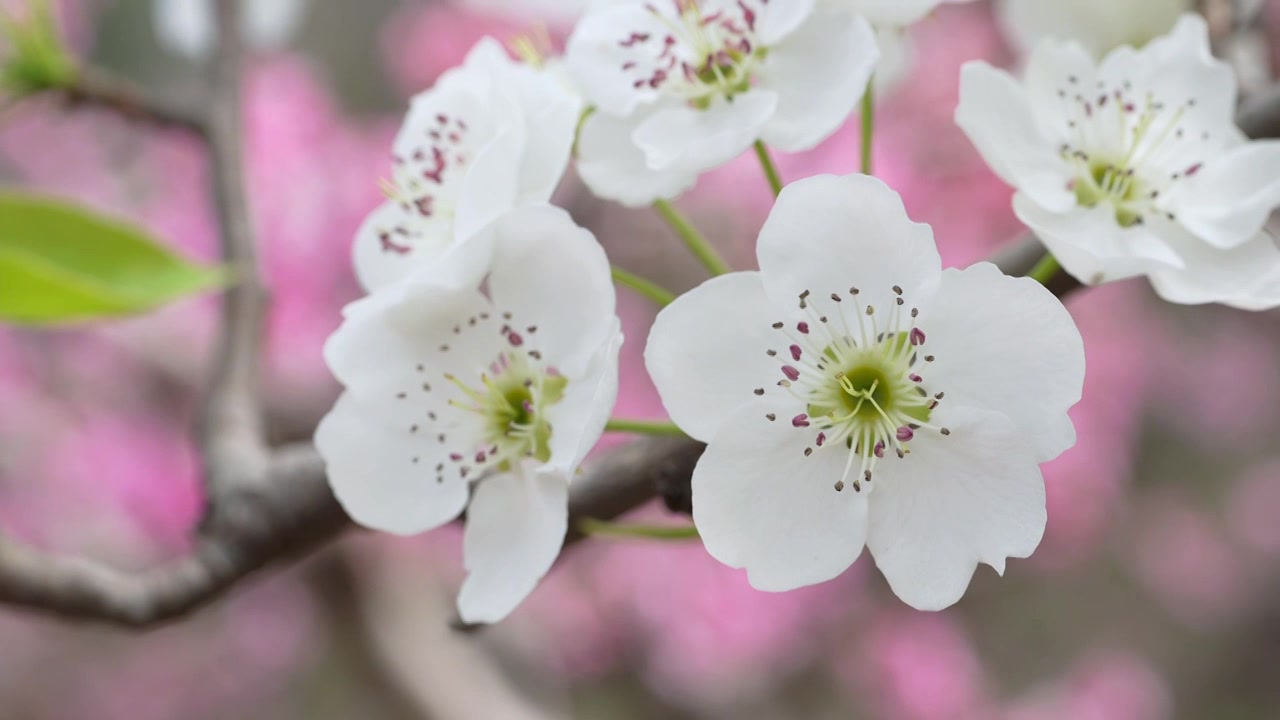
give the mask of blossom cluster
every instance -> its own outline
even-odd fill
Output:
[[[593,195],[631,207],[657,207],[715,277],[674,300],[652,293],[664,305],[645,344],[644,362],[673,424],[707,447],[692,477],[693,519],[708,553],[764,591],[785,591],[830,580],[851,566],[866,547],[896,595],[916,609],[943,609],[962,597],[979,563],[1003,572],[1007,559],[1029,557],[1044,535],[1046,492],[1040,468],[1076,443],[1069,409],[1081,398],[1085,369],[1084,343],[1069,312],[1036,278],[1011,278],[989,263],[943,270],[932,227],[911,221],[897,192],[868,173],[807,177],[783,186],[769,153],[811,150],[846,124],[860,104],[868,121],[882,44],[936,7],[940,0],[620,0],[592,4],[570,32],[562,57],[526,41],[511,53],[488,37],[414,100],[393,144],[384,201],[354,237],[353,269],[368,296],[350,305],[324,356],[346,391],[315,434],[336,496],[357,523],[411,535],[466,517],[460,615],[467,622],[495,622],[513,611],[551,567],[569,530],[568,495],[583,459],[605,432],[617,394],[620,333],[611,265],[596,237],[550,202],[570,163]],[[1041,39],[1027,64],[1025,85],[982,62],[964,67],[956,121],[1000,178],[1017,188],[1012,208],[1066,271],[1087,285],[1145,275],[1165,300],[1260,309],[1280,306],[1280,252],[1263,226],[1280,197],[1280,145],[1246,141],[1233,124],[1235,76],[1210,54],[1205,22],[1190,15],[1141,50],[1123,47],[1098,62],[1078,43]],[[754,149],[777,196],[755,245],[758,271],[733,272],[671,204],[703,175]]]

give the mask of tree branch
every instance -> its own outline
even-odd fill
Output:
[[[201,429],[209,503],[190,554],[141,573],[121,571],[87,560],[52,556],[0,537],[0,602],[67,618],[94,620],[135,627],[150,627],[179,617],[211,601],[257,570],[310,553],[353,526],[328,489],[322,460],[309,444],[268,450],[265,444],[256,370],[266,292],[259,280],[242,179],[239,134],[239,53],[237,33],[224,29],[219,36],[228,41],[220,51],[208,122],[183,120],[144,96],[100,90],[80,93],[77,98],[150,122],[180,125],[208,133],[225,260],[237,270],[239,282],[225,297],[222,339]],[[704,445],[691,439],[666,437],[641,439],[605,454],[574,481],[570,496],[570,528],[565,545],[582,539],[576,527],[582,518],[612,519],[661,496],[672,510],[690,512],[690,478]],[[1279,85],[1242,110],[1237,122],[1252,137],[1280,136],[1280,89]],[[1032,237],[992,258],[1009,274],[1025,273],[1045,251]],[[234,0],[219,0],[219,20],[224,28],[236,28]],[[1060,297],[1079,286],[1062,272],[1049,288]]]

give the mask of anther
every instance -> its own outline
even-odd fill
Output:
[[[940,433],[945,436],[950,436],[951,432],[948,428],[944,427],[940,428]]]
[[[902,296],[903,292],[900,286],[896,285],[895,284],[892,288],[893,292],[897,295]]]
[[[805,457],[808,457],[812,455],[813,449],[812,447],[806,447],[803,453]]]
[[[799,371],[795,367],[788,365],[783,365],[782,370],[783,374],[790,380],[794,381],[798,379],[800,375]]]
[[[771,422],[772,422],[776,420],[776,414],[772,413],[769,413],[764,416]]]
[[[914,437],[914,432],[910,427],[902,426],[896,429],[896,436],[899,441],[911,441]]]
[[[842,300],[841,296],[837,293],[832,292],[830,298],[835,302],[842,302]]]
[[[792,418],[791,425],[798,428],[811,426],[807,414],[801,413]]]
[[[789,349],[794,361],[800,361],[802,354],[801,348],[796,344],[792,344]]]
[[[841,492],[845,486],[844,482],[841,480],[834,483],[834,488],[837,492]]]
[[[798,332],[805,334],[809,334],[809,325],[803,321],[798,322],[796,327]]]
[[[775,322],[770,326],[774,329],[781,329],[785,326],[783,322]]]
[[[910,332],[910,343],[914,346],[922,345],[926,340],[926,336],[924,332],[918,328],[912,328]]]
[[[753,390],[753,393],[758,396],[761,396],[765,393],[764,388],[757,388]]]

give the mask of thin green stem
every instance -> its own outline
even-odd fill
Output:
[[[754,145],[757,156],[775,197],[779,195],[783,187],[783,183],[780,175],[770,155],[768,148],[762,140],[757,140]]]
[[[721,275],[732,271],[728,265],[694,226],[668,201],[659,199],[654,204],[654,208],[666,221],[683,241],[691,252],[707,269],[713,275]]]
[[[873,76],[868,82],[861,104],[861,173],[868,175],[873,174],[873,156],[872,145],[875,123],[875,93]]]
[[[612,276],[615,282],[629,288],[658,305],[664,307],[674,301],[676,297],[674,293],[649,280],[614,266],[612,270]]]
[[[583,534],[594,537],[672,540],[682,540],[698,538],[699,534],[695,527],[614,523],[584,517],[578,523],[578,528]]]
[[[606,431],[613,432],[622,432],[636,434],[678,436],[683,436],[684,432],[672,422],[652,421],[612,418],[606,423]]]
[[[1027,274],[1027,277],[1034,279],[1044,285],[1048,284],[1060,270],[1060,266],[1053,255],[1047,252]]]

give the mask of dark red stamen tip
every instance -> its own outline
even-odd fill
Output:
[[[924,332],[918,328],[912,328],[910,332],[910,341],[911,345],[916,346],[923,344],[926,340],[926,336]]]
[[[790,380],[794,381],[798,379],[800,375],[799,371],[794,367],[785,364],[782,368],[783,374]]]
[[[908,441],[912,440],[914,436],[914,432],[910,427],[902,426],[897,429],[896,436],[899,441]]]
[[[794,360],[799,361],[802,355],[801,348],[795,344],[790,345],[790,351],[792,356]]]
[[[808,427],[810,423],[807,415],[802,413],[792,418],[791,424],[795,427]]]

